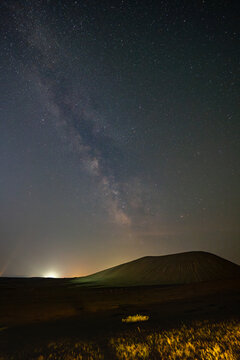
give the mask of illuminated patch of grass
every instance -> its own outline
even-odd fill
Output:
[[[219,360],[236,360],[240,359],[240,325],[236,322],[225,322],[213,324],[206,322],[198,322],[190,326],[183,326],[179,328],[160,332],[155,332],[151,334],[142,336],[136,335],[125,337],[113,338],[109,341],[115,352],[117,359],[143,359],[147,358],[154,359],[166,359],[177,360],[181,359],[185,360],[190,359]]]
[[[137,314],[136,315],[132,315],[122,319],[122,322],[129,323],[137,322],[146,321],[149,319],[149,316],[145,315],[141,315]]]
[[[110,342],[114,349],[116,354],[117,359],[144,359],[149,358],[150,351],[150,347],[147,343],[143,342],[144,343],[138,342],[129,342],[127,339],[123,338],[120,338],[116,339],[111,339]]]

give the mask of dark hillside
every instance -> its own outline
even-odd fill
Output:
[[[240,275],[240,267],[233,263],[218,256],[205,252],[196,251],[163,256],[148,256],[101,271],[91,275],[75,279],[74,281],[83,284],[106,286],[125,286],[148,285],[162,285],[185,284],[232,278]]]

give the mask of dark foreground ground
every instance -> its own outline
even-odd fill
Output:
[[[145,358],[192,359],[240,359],[240,279],[210,282],[189,285],[116,288],[93,288],[85,286],[77,286],[67,279],[14,279],[0,278],[0,359],[103,359],[141,359]],[[149,320],[144,322],[124,323],[122,319],[134,314],[141,314],[149,316]],[[234,348],[229,349],[221,348],[221,338],[229,336],[232,330],[234,334]],[[174,340],[179,339],[183,336],[187,345],[186,356],[180,353]],[[189,339],[201,326],[204,339],[191,345]],[[220,339],[212,344],[208,354],[203,355],[206,345],[206,340],[210,342],[211,334]],[[157,334],[164,334],[161,338],[167,341],[161,345],[163,350],[159,350],[160,339]],[[197,350],[200,345],[199,357],[193,355]],[[205,332],[209,332],[209,341],[205,337]],[[182,328],[184,323],[189,329]],[[161,351],[165,351],[166,355],[161,355]],[[181,329],[177,334],[174,329]],[[172,348],[172,353],[167,351]],[[151,351],[151,345],[155,350]]]

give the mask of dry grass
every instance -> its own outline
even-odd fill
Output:
[[[183,325],[182,327],[166,331],[152,333],[147,335],[139,336],[112,338],[110,342],[116,353],[116,358],[121,359],[155,359],[188,360],[193,359],[216,360],[236,360],[240,359],[240,323],[233,321],[231,322],[224,322],[212,324],[208,322],[197,322],[190,326]]]
[[[128,323],[139,322],[146,321],[150,318],[148,317],[150,316],[137,314],[135,315],[131,315],[126,318],[124,318],[123,317],[122,322]]]
[[[148,332],[135,327],[118,337],[112,337],[99,344],[91,342],[81,342],[61,341],[49,343],[46,347],[40,349],[36,349],[28,355],[26,352],[6,358],[0,356],[0,360],[13,359],[58,360],[81,360],[86,359],[91,360],[112,359],[131,360],[144,359],[197,360],[240,360],[240,323],[234,320],[230,321],[211,323],[207,321],[200,322],[196,322],[191,325],[184,325],[178,328],[167,330],[152,332]]]

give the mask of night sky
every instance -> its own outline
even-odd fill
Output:
[[[0,38],[0,112],[0,275],[44,276],[52,271],[59,276],[84,275],[146,255],[162,255],[179,252],[197,250],[209,251],[240,264],[239,186],[240,180],[239,161],[240,110],[239,103],[240,55],[238,4],[233,1],[178,1],[124,0],[120,1],[78,0],[31,0],[15,1],[1,1]]]

